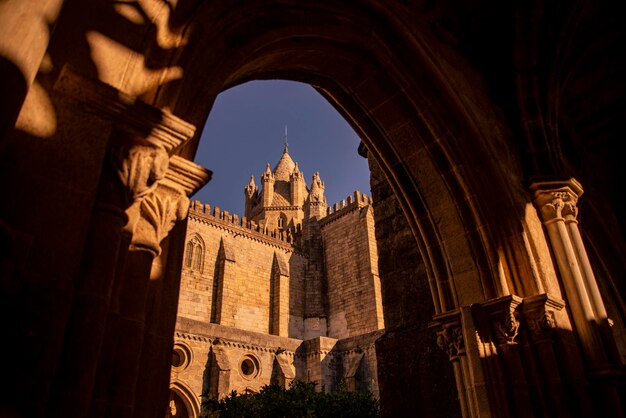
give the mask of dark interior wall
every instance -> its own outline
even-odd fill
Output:
[[[414,411],[420,411],[422,416],[448,418],[461,416],[452,367],[444,351],[438,347],[436,335],[428,326],[435,312],[432,295],[423,261],[415,243],[415,239],[382,171],[374,159],[370,157],[368,161],[371,172],[371,187],[374,204],[375,227],[379,258],[379,270],[386,333],[376,341],[378,372],[382,416],[390,418],[408,416]]]

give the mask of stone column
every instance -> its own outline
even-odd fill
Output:
[[[600,334],[607,351],[607,357],[611,363],[618,364],[621,362],[619,353],[612,332],[606,308],[602,299],[599,288],[588,257],[578,225],[577,214],[578,216],[578,208],[574,205],[566,205],[563,211],[563,215],[574,251],[579,264],[582,277],[591,305]]]
[[[118,142],[111,150],[101,181],[88,235],[81,273],[63,348],[60,371],[55,381],[51,410],[56,414],[67,416],[86,416],[95,379],[98,357],[101,349],[117,265],[121,250],[122,230],[128,219],[124,211],[132,202],[139,201],[156,186],[156,182],[164,176],[169,157],[164,149],[155,145],[139,145],[131,140],[123,141],[119,137],[112,142]]]
[[[188,194],[193,192],[208,181],[209,175],[205,171],[204,182],[195,182],[186,176],[190,163],[179,157],[173,157],[164,179],[158,182],[156,189],[139,203],[134,205],[128,211],[131,222],[133,233],[126,264],[123,287],[120,297],[120,319],[114,360],[107,399],[107,416],[124,417],[132,417],[135,399],[136,384],[139,375],[143,345],[146,331],[146,306],[151,273],[154,259],[161,254],[161,242],[168,234],[177,221],[184,219],[187,215],[189,204]]]
[[[131,100],[118,90],[96,80],[86,78],[65,67],[55,84],[55,90],[85,112],[96,115],[112,126],[89,229],[88,237],[68,325],[65,335],[59,372],[55,379],[54,392],[49,408],[54,414],[68,416],[87,416],[94,391],[99,361],[111,358],[112,342],[117,331],[111,328],[111,313],[117,309],[129,241],[129,233],[123,229],[128,220],[126,210],[132,205],[137,205],[157,188],[157,183],[164,179],[171,155],[195,134],[193,126],[167,113],[141,102]]]
[[[171,363],[175,327],[182,266],[182,259],[186,229],[186,222],[177,222],[175,227],[161,244],[163,251],[152,266],[148,288],[146,312],[146,326],[142,350],[139,373],[135,389],[134,415],[138,417],[151,416],[159,416],[166,407],[169,389],[170,368],[165,366]],[[190,161],[175,156],[170,159],[169,169],[163,183],[170,182],[188,196],[192,195],[210,180],[211,173]]]
[[[480,306],[481,311],[486,314],[494,343],[497,344],[497,358],[492,357],[491,362],[496,375],[500,380],[500,386],[505,387],[509,395],[508,400],[512,404],[508,407],[521,416],[533,416],[533,403],[530,397],[527,373],[533,366],[532,362],[524,362],[522,358],[521,347],[519,343],[520,319],[519,307],[522,302],[522,298],[513,295],[509,295],[484,302]],[[500,402],[505,402],[501,397]]]
[[[574,178],[558,180],[537,181],[530,186],[534,194],[534,202],[542,217],[557,264],[567,301],[585,358],[588,364],[591,377],[597,380],[594,385],[608,377],[617,377],[622,366],[617,364],[615,343],[609,329],[606,311],[581,238],[577,223],[577,203],[584,190]],[[608,410],[620,417],[622,409],[615,388],[610,385],[596,391],[597,404],[608,405]]]
[[[602,302],[581,241],[576,243],[572,239],[572,235],[579,237],[576,221],[577,211],[577,202],[583,191],[581,186],[574,178],[562,181],[549,181],[532,183],[531,189],[534,193],[534,202],[538,209],[548,233],[549,238],[558,266],[570,310],[579,335],[581,344],[586,358],[593,369],[605,369],[609,361],[598,327],[598,323],[606,319],[606,311]]]
[[[563,302],[547,294],[542,294],[524,298],[520,311],[526,326],[529,343],[536,355],[538,365],[535,369],[538,374],[536,390],[538,394],[537,400],[540,404],[537,408],[544,411],[549,417],[563,417],[570,416],[570,403],[564,389],[564,378],[561,374],[555,349],[554,332],[557,326],[557,322],[555,313],[562,310],[564,306]],[[573,391],[577,396],[577,403],[582,416],[590,416],[591,412],[588,395],[577,383],[572,381]]]
[[[436,332],[438,346],[448,354],[449,359],[452,364],[456,383],[457,392],[461,409],[462,417],[470,417],[474,416],[475,404],[473,401],[473,396],[470,392],[467,384],[464,367],[460,359],[465,356],[465,342],[461,325],[460,311],[453,311],[452,313],[437,315],[435,321],[431,324],[431,328]]]

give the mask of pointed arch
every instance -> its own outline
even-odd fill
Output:
[[[177,416],[183,417],[186,416],[190,418],[195,418],[199,417],[201,410],[199,399],[190,387],[183,382],[179,381],[173,381],[170,386],[170,408],[168,416],[178,417]],[[171,410],[172,407],[178,409],[182,407],[184,411],[176,410],[173,414]]]
[[[184,266],[186,268],[197,272],[202,273],[204,268],[204,257],[206,249],[205,243],[201,236],[197,233],[194,233],[188,236],[188,240],[185,247]]]

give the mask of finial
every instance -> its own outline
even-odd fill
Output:
[[[288,132],[287,125],[285,125],[284,145],[284,152],[287,153],[288,151]]]

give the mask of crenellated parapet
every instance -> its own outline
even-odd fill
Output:
[[[190,203],[189,216],[203,221],[211,223],[216,226],[228,229],[236,233],[242,233],[252,239],[260,240],[283,247],[286,247],[293,251],[293,247],[295,239],[301,232],[300,224],[296,228],[283,230],[275,229],[270,230],[263,221],[258,223],[244,216],[240,216],[221,209],[217,206],[212,206],[208,204],[204,204],[197,200]]]
[[[335,203],[331,206],[328,206],[326,216],[320,220],[320,225],[325,225],[355,210],[373,204],[373,199],[357,190],[351,195],[337,203]]]

